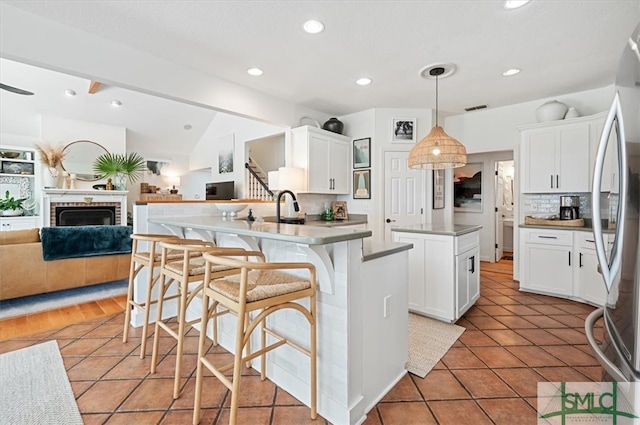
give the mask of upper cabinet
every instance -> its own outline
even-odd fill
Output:
[[[302,126],[291,130],[291,140],[292,166],[306,169],[304,185],[302,191],[310,193],[337,194],[350,194],[349,182],[351,143],[351,138],[324,130],[308,126]]]
[[[602,123],[598,129],[597,123],[603,120],[602,114],[592,116],[532,125],[520,128],[521,134],[522,193],[591,192],[592,168],[596,156],[592,155],[594,139],[599,139]]]

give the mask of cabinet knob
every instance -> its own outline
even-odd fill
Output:
[[[386,223],[396,222],[396,220],[393,220],[388,218],[384,221],[386,221]]]

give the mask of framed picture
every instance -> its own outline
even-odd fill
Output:
[[[361,139],[357,139],[353,141],[353,169],[364,168],[369,168],[371,165],[371,158],[370,154],[371,144],[371,138],[363,138]]]
[[[416,143],[417,122],[416,118],[392,118],[392,126],[391,143]]]
[[[34,175],[34,163],[28,162],[6,161],[2,161],[0,168],[0,173],[8,174],[29,175]]]
[[[483,163],[471,163],[454,170],[454,210],[458,212],[472,212],[477,213],[482,212],[482,177]]]
[[[230,173],[234,173],[234,133],[224,136],[223,136],[218,139],[219,152],[218,153],[218,170],[219,174]]]
[[[365,170],[357,170],[353,172],[353,199],[371,199],[371,183],[370,168]]]
[[[332,204],[332,208],[334,215],[334,219],[339,220],[347,220],[348,218],[347,205],[345,201],[333,201]]]
[[[441,170],[433,170],[433,209],[444,209],[444,170],[440,169]]]
[[[170,160],[147,160],[146,163],[146,168],[149,173],[149,174],[153,175],[158,176],[162,175],[162,170],[170,164]]]

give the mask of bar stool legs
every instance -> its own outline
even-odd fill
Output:
[[[145,358],[150,312],[150,307],[158,301],[151,299],[153,290],[159,278],[159,274],[154,275],[154,268],[160,266],[158,244],[163,241],[178,240],[177,236],[170,235],[150,234],[132,234],[132,250],[130,266],[129,277],[123,334],[123,343],[128,342],[128,335],[132,311],[132,309],[137,308],[143,311],[144,316],[142,330],[140,354],[141,359]],[[141,303],[135,301],[133,295],[135,277],[146,267],[147,269],[146,290],[145,301]],[[139,251],[139,243],[149,243],[149,251]]]

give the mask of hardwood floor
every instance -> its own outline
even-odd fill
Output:
[[[508,260],[503,257],[499,262],[491,263],[482,261],[480,267],[481,271],[485,271],[494,273],[505,274],[513,277],[513,260]],[[509,256],[511,259],[513,254],[505,251],[505,256]]]
[[[91,319],[112,315],[124,311],[126,300],[126,294],[121,296],[60,308],[25,316],[16,317],[0,320],[0,341],[8,340],[29,335],[34,333],[46,331],[63,327],[76,323]]]

